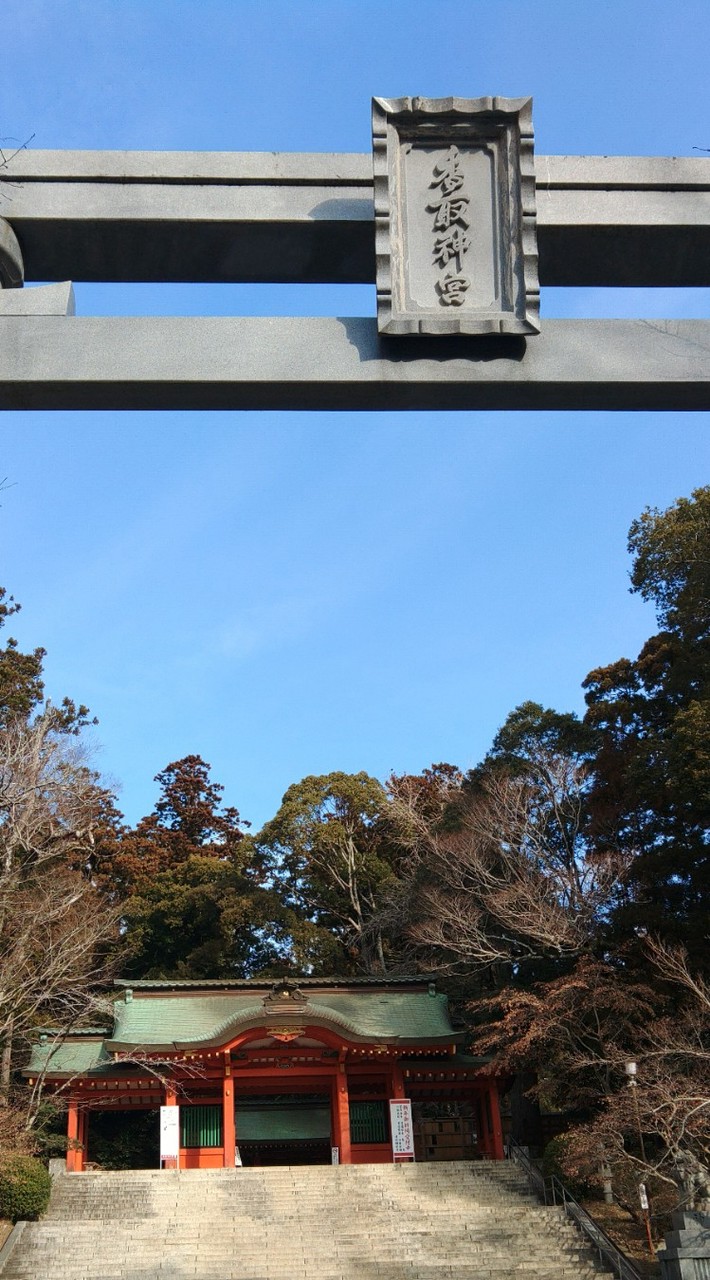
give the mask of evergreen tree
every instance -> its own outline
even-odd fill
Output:
[[[104,832],[99,857],[101,882],[108,895],[120,901],[124,925],[121,962],[124,975],[137,978],[244,978],[274,966],[280,971],[291,963],[285,912],[267,884],[237,809],[222,802],[224,788],[211,780],[210,767],[196,754],[171,763],[155,777],[161,788],[155,808],[132,829],[109,824]]]
[[[210,779],[210,767],[197,755],[189,755],[166,766],[154,779],[160,785],[160,795],[153,812],[140,820],[134,829],[123,828],[112,841],[112,831],[106,832],[108,843],[104,850],[103,874],[105,888],[123,898],[140,892],[162,872],[171,871],[194,856],[227,860],[235,858],[245,835],[243,823],[236,808],[223,805],[222,798],[224,788]]]
[[[707,951],[710,832],[710,486],[674,503],[666,512],[648,508],[631,527],[628,546],[634,558],[631,576],[632,590],[654,604],[661,629],[646,642],[636,660],[623,659],[591,672],[585,682],[588,709],[586,722],[599,736],[590,806],[590,833],[600,851],[614,846],[634,853],[626,896],[613,916],[616,936],[624,939],[648,932],[688,946],[692,964],[707,963]]]
[[[386,972],[387,964],[382,933],[376,921],[377,912],[394,874],[393,861],[397,853],[388,839],[386,827],[388,800],[382,784],[363,772],[353,775],[336,772],[321,776],[309,776],[289,788],[275,817],[260,831],[256,842],[266,870],[278,886],[284,905],[293,912],[295,929],[294,942],[296,963],[312,972]]]

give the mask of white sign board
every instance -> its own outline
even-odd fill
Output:
[[[644,1184],[639,1184],[639,1194],[640,1204],[643,1210],[649,1210],[649,1203],[646,1188]]]
[[[414,1158],[414,1139],[412,1115],[412,1104],[410,1099],[390,1100],[390,1120],[393,1157],[395,1160],[405,1157]]]
[[[180,1109],[177,1105],[160,1107],[160,1156],[161,1162],[168,1160],[177,1160],[179,1156],[180,1138],[180,1123],[179,1119]]]

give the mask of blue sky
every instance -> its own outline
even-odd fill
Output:
[[[528,697],[562,709],[582,709],[581,680],[592,667],[635,652],[654,627],[653,611],[628,593],[627,526],[647,504],[662,507],[709,480],[707,414],[553,414],[5,413],[0,421],[0,580],[25,606],[13,629],[23,646],[45,645],[48,692],[86,700],[99,717],[95,761],[120,787],[121,806],[132,821],[153,807],[156,771],[188,752],[201,753],[244,816],[258,825],[274,812],[287,785],[308,773],[365,769],[381,777],[445,759],[467,768],[481,758],[508,711]],[[710,9],[706,1],[605,0],[287,0],[4,0],[0,135],[41,148],[369,151],[370,95],[533,94],[537,150],[543,154],[696,154],[710,143],[707,85]],[[374,314],[374,288],[256,286],[105,287],[76,284],[77,310],[88,313]],[[544,315],[709,315],[709,291],[544,291]]]

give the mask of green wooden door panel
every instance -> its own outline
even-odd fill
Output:
[[[200,1105],[198,1106],[181,1106],[180,1111],[181,1133],[181,1146],[185,1148],[208,1147],[222,1147],[222,1108],[218,1105]]]

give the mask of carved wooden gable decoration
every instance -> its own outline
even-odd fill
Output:
[[[308,997],[295,984],[284,981],[276,984],[273,989],[263,1000],[263,1008],[268,1017],[267,1035],[280,1042],[284,1043],[297,1039],[305,1031]]]

